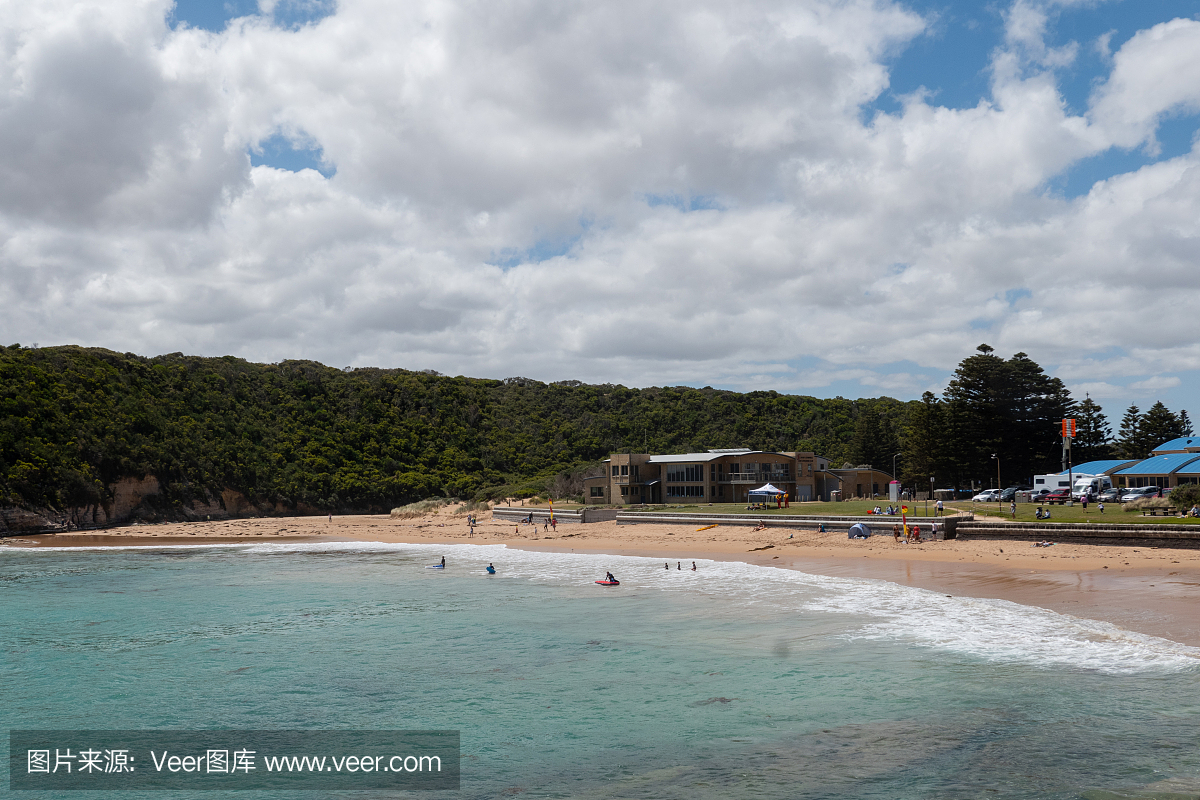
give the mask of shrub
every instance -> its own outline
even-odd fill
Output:
[[[430,498],[425,500],[419,501],[395,508],[391,510],[390,517],[395,519],[419,517],[431,512],[434,512],[440,508],[452,502],[449,498]]]
[[[1165,498],[1157,498],[1141,497],[1124,504],[1124,510],[1128,512],[1150,509],[1165,509],[1171,505],[1171,501]]]
[[[1172,505],[1183,510],[1187,510],[1200,503],[1200,484],[1182,484],[1173,489],[1169,494],[1169,498]]]
[[[490,504],[486,502],[467,501],[458,507],[453,513],[459,515],[490,510]]]

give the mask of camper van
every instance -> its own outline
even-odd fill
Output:
[[[1063,474],[1056,474],[1036,475],[1034,478],[1033,489],[1031,497],[1036,501],[1039,497],[1051,492],[1062,490],[1067,490],[1071,489],[1069,475],[1065,473]]]
[[[1077,477],[1072,492],[1073,499],[1081,499],[1086,494],[1094,498],[1107,489],[1113,488],[1110,476],[1104,475],[1089,476],[1085,475]]]

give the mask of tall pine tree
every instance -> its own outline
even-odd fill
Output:
[[[931,476],[941,484],[949,479],[944,461],[947,433],[944,404],[928,391],[922,395],[919,402],[911,407],[905,427],[901,470],[903,483],[908,486],[924,487]]]
[[[1059,379],[1050,377],[1023,352],[1006,361],[994,355],[991,347],[981,344],[976,355],[962,360],[945,392],[949,433],[945,461],[956,484],[961,486],[971,479],[987,485],[996,472],[995,454],[1000,460],[1001,481],[1006,484],[1021,483],[1031,480],[1032,475],[1054,466],[1060,452],[1059,421],[1068,415],[1073,403],[1067,390]]]
[[[1116,447],[1119,457],[1123,459],[1138,460],[1145,459],[1150,449],[1142,430],[1143,417],[1137,405],[1131,405],[1125,412],[1119,429]]]
[[[1112,458],[1111,429],[1099,405],[1088,396],[1079,404],[1074,413],[1076,420],[1076,437],[1072,445],[1077,463]]]
[[[1141,419],[1140,431],[1147,453],[1166,442],[1183,436],[1183,426],[1178,417],[1160,401],[1154,404]]]

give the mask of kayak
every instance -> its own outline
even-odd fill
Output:
[[[608,586],[616,586],[620,585],[620,581],[602,581],[598,580],[594,582],[599,585]]]
[[[438,564],[436,565],[427,565],[426,568],[431,569],[444,569],[445,565]]]

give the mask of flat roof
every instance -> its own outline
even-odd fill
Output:
[[[1173,473],[1180,468],[1200,459],[1200,453],[1175,453],[1166,455],[1153,456],[1118,472],[1119,475],[1164,475]]]
[[[785,454],[766,451],[739,450],[735,452],[717,452],[691,453],[667,455],[651,455],[648,463],[676,463],[710,461],[727,456],[739,456],[765,454],[781,456]]]

